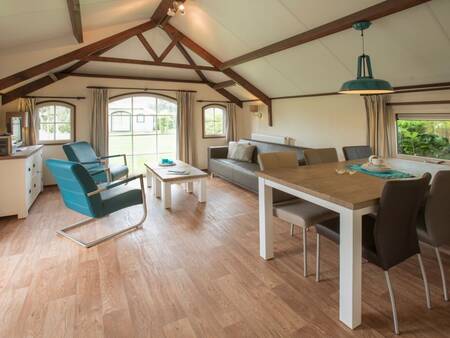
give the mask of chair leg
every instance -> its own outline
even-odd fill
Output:
[[[443,292],[444,300],[447,301],[448,301],[448,296],[446,283],[446,279],[444,270],[440,254],[439,249],[438,247],[435,247],[435,251],[437,258],[441,275],[443,287]]]
[[[427,308],[430,309],[431,309],[430,293],[426,274],[423,263],[422,258],[420,253],[418,254],[417,254],[419,262],[421,272],[424,284],[426,299]]]
[[[396,304],[395,300],[392,286],[390,280],[389,274],[387,270],[385,271],[384,271],[387,284],[390,298],[392,309],[394,325],[394,331],[396,335],[399,335],[399,330],[397,314]]]
[[[306,227],[302,227],[303,239],[303,253],[304,271],[304,277],[307,277],[307,236]]]
[[[320,235],[318,234],[316,234],[316,282],[319,282],[320,280]]]
[[[295,225],[293,224],[291,224],[290,227],[290,231],[291,237],[294,236],[294,229]]]

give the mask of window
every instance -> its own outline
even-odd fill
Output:
[[[413,156],[440,159],[443,160],[450,160],[450,114],[396,114],[397,138],[397,154],[402,155]]]
[[[203,128],[203,138],[220,138],[225,137],[225,121],[226,107],[219,105],[208,105],[203,108],[203,122],[202,120]]]
[[[109,154],[126,154],[129,168],[132,173],[137,174],[145,172],[144,162],[158,161],[164,158],[175,159],[177,151],[177,135],[176,131],[177,109],[176,101],[172,98],[157,94],[143,93],[137,93],[124,96],[120,96],[111,100],[109,104]],[[115,159],[110,160],[114,164]],[[120,157],[117,161],[121,161]]]
[[[37,141],[41,144],[54,144],[70,142],[74,140],[75,130],[75,106],[69,103],[56,101],[48,102],[41,102],[37,104]]]

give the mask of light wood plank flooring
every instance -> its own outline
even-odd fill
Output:
[[[172,211],[163,210],[160,200],[148,194],[149,216],[142,229],[90,249],[84,249],[55,234],[55,229],[82,218],[65,208],[55,188],[49,188],[39,197],[26,220],[19,221],[12,217],[0,219],[0,337],[345,337],[350,336],[379,337],[392,335],[391,310],[383,273],[380,269],[370,264],[363,264],[363,325],[352,332],[338,321],[338,247],[327,240],[322,240],[322,282],[315,283],[313,273],[315,258],[315,234],[312,229],[308,234],[310,277],[302,277],[301,242],[298,229],[294,238],[290,237],[288,224],[276,220],[275,260],[264,262],[258,255],[258,221],[257,196],[218,179],[209,180],[207,205],[198,204],[196,198],[183,192],[181,187],[174,187]],[[403,337],[450,337],[450,304],[442,301],[439,271],[432,250],[423,248],[424,260],[431,286],[433,309],[427,310],[418,264],[414,258],[393,269],[391,276],[397,298],[401,333]],[[139,217],[140,208],[134,207],[130,212],[122,212],[80,230],[78,234],[86,240]],[[449,279],[450,257],[442,255]]]

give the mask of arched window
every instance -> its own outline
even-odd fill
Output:
[[[42,144],[58,144],[70,142],[75,140],[75,106],[69,103],[61,101],[45,101],[43,102],[38,102],[36,110],[37,118],[36,133],[37,143]]]
[[[215,104],[203,106],[202,119],[203,138],[221,138],[225,137],[225,125],[226,111],[226,107],[221,105]]]
[[[177,145],[177,135],[176,131],[177,125],[177,107],[176,100],[172,97],[151,93],[130,93],[128,94],[110,98],[109,109],[109,154],[126,154],[130,170],[134,173],[143,173],[145,170],[144,163],[158,161],[163,158],[176,159]]]

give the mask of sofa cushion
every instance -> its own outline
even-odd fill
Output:
[[[252,162],[253,156],[256,146],[244,143],[232,142],[229,143],[229,148],[227,158],[239,161],[248,162]]]

